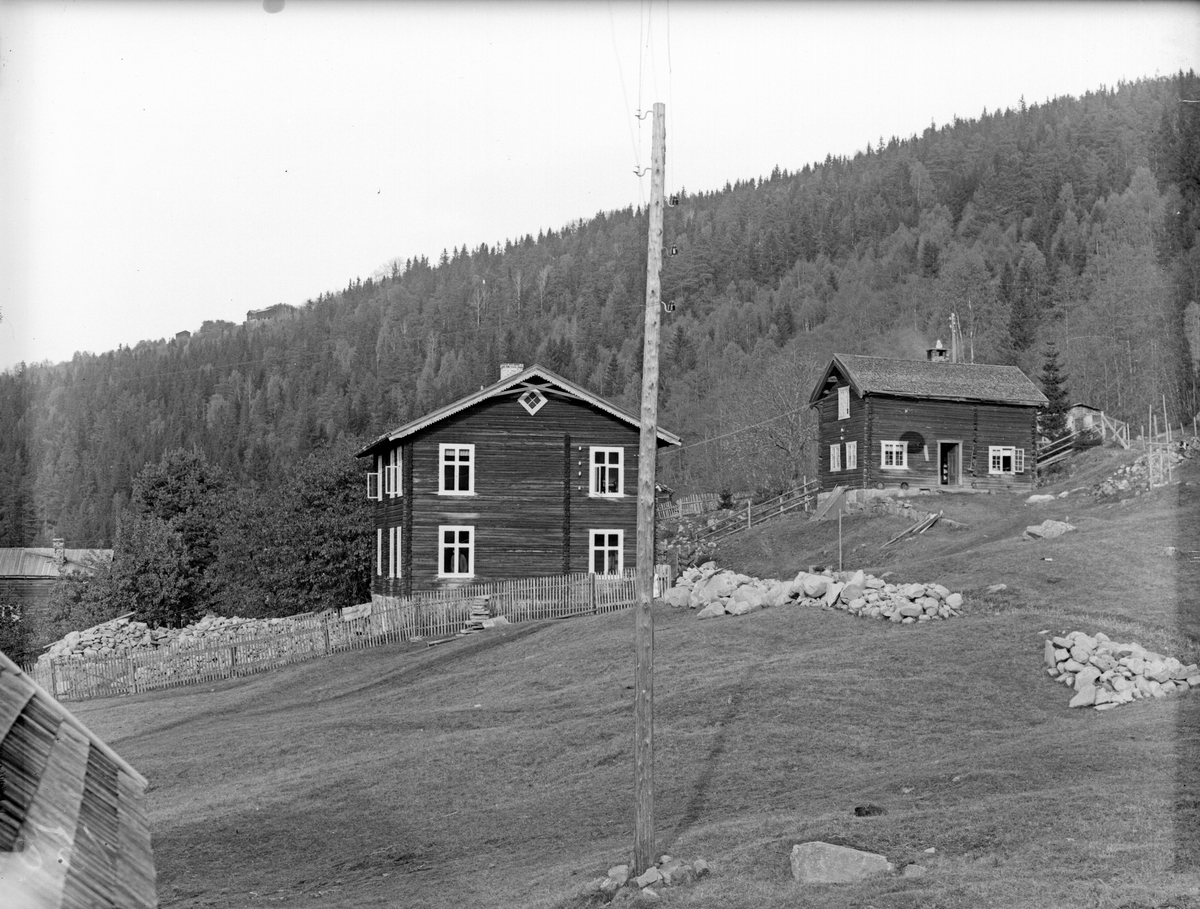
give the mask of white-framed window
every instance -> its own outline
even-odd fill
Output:
[[[592,573],[604,575],[623,574],[623,553],[624,531],[619,529],[594,529],[589,532],[590,542],[589,565]]]
[[[474,491],[475,444],[459,444],[439,443],[440,474],[439,479],[439,494],[448,495],[472,495]]]
[[[395,446],[389,453],[387,461],[384,467],[384,493],[389,498],[394,498],[402,495],[402,450],[400,446]]]
[[[530,389],[518,398],[519,402],[531,416],[536,414],[546,402],[546,398],[541,392],[536,389]]]
[[[374,460],[374,469],[367,476],[367,495],[370,500],[382,500],[382,457],[376,456]]]
[[[439,538],[439,577],[469,577],[474,575],[474,526],[462,525],[440,525],[438,530]]]
[[[389,528],[388,563],[388,578],[400,578],[402,574],[401,544],[402,532],[400,526],[393,526]]]
[[[623,486],[623,447],[606,447],[590,446],[590,496],[620,497],[624,495]]]
[[[838,419],[848,419],[850,415],[850,390],[849,386],[842,386],[837,388],[838,394]]]
[[[841,470],[841,448],[840,444],[829,445],[830,472],[837,472]]]
[[[383,551],[383,528],[377,528],[375,555],[376,575],[382,577],[384,572]]]
[[[1006,446],[989,446],[989,474],[997,475],[1008,474],[1024,473],[1025,449]]]
[[[857,465],[857,441],[849,441],[845,443],[845,470],[855,470]]]
[[[882,441],[881,446],[881,467],[885,469],[907,469],[907,443],[903,441]]]

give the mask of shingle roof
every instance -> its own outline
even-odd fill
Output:
[[[641,426],[639,418],[603,398],[595,395],[541,366],[533,365],[492,385],[384,434],[357,453],[359,458],[371,453],[384,442],[393,442],[411,435],[441,420],[463,411],[488,399],[510,393],[530,383],[534,384],[543,392],[552,391],[583,401],[635,427]],[[659,444],[680,445],[681,438],[659,426],[657,434]]]
[[[90,549],[65,549],[63,571],[55,564],[53,548],[35,547],[33,548],[0,548],[0,577],[57,577],[62,573],[90,569],[96,562],[112,560],[112,550]]]
[[[814,404],[829,391],[828,381],[835,371],[840,373],[860,397],[866,394],[880,394],[927,399],[988,402],[1040,407],[1046,406],[1049,400],[1018,367],[895,359],[836,353],[810,397],[810,404]]]

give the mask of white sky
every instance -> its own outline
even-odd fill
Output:
[[[288,0],[282,12],[267,13],[261,0],[162,2],[0,0],[0,369],[195,330],[205,318],[242,322],[246,311],[283,301],[296,304],[371,274],[389,259],[502,241],[645,200],[650,183],[632,170],[650,162],[650,121],[633,115],[660,100],[667,106],[667,189],[704,190],[862,149],[882,136],[907,136],[952,119],[1118,83],[1200,67],[1200,5],[1181,3],[732,3],[714,2],[421,3]]]

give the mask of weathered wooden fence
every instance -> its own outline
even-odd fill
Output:
[[[486,599],[489,614],[514,623],[612,612],[632,606],[636,599],[636,580],[631,570],[621,577],[584,574],[470,585],[450,591],[425,592],[388,607],[376,607],[357,617],[350,611],[300,615],[287,622],[287,631],[244,633],[192,647],[173,646],[93,659],[60,658],[25,667],[25,671],[57,698],[73,700],[128,694],[207,682],[260,672],[335,653],[409,640],[449,637],[461,631],[482,599]],[[667,566],[656,566],[655,596],[660,596],[670,580]]]
[[[663,518],[678,518],[686,515],[697,514],[716,509],[719,505],[719,496],[714,493],[697,493],[683,496],[671,503],[656,503],[656,516]]]
[[[748,501],[745,508],[732,511],[699,532],[698,539],[714,541],[750,529],[756,524],[798,509],[808,510],[816,501],[819,487],[818,480],[806,480],[801,485],[757,504]]]

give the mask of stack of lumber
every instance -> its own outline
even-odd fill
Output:
[[[147,781],[6,657],[0,653],[0,905],[14,909],[87,909],[105,906],[138,909],[157,906],[154,865],[149,826],[143,802]]]

